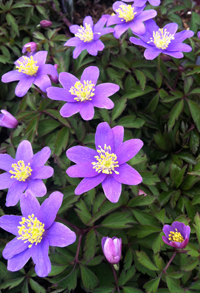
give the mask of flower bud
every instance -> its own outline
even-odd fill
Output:
[[[11,114],[7,111],[5,110],[1,110],[2,115],[1,113],[0,116],[0,126],[8,128],[16,128],[18,124],[18,122],[16,118]]]
[[[197,36],[200,40],[200,31],[197,32]]]
[[[108,262],[112,263],[110,264],[115,264],[119,263],[119,262],[121,258],[122,243],[122,239],[120,238],[112,237],[114,238],[104,237],[103,237],[101,242],[102,246],[102,249],[105,256]]]
[[[144,191],[139,189],[138,193],[138,197],[139,196],[143,194],[145,197],[147,195]]]
[[[52,24],[52,22],[48,20],[44,20],[40,21],[40,23],[41,27],[50,27]]]
[[[51,81],[57,84],[59,83],[58,76],[53,75],[49,75]],[[54,66],[57,70],[58,66],[56,63]]]
[[[37,44],[34,42],[30,42],[26,44],[25,44],[22,49],[22,53],[28,55],[26,56],[30,56],[32,55],[36,52],[37,48]]]

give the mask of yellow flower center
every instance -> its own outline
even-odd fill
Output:
[[[79,30],[78,28],[78,33],[74,35],[76,36],[74,37],[78,37],[81,40],[85,42],[89,42],[93,40],[93,32],[91,27],[90,24],[85,24],[85,28],[82,26],[81,25]]]
[[[75,85],[71,87],[69,91],[71,94],[77,96],[74,99],[74,100],[82,102],[88,100],[92,100],[92,98],[91,97],[95,95],[94,93],[95,87],[94,89],[95,85],[90,81],[86,81],[84,80],[83,84],[79,81],[75,83]]]
[[[173,242],[178,242],[182,243],[184,240],[184,239],[180,232],[179,233],[177,229],[175,229],[175,232],[171,231],[170,232],[169,236],[168,237],[169,240]]]
[[[22,221],[18,223],[21,225],[17,227],[18,229],[18,234],[21,236],[16,239],[20,239],[24,241],[24,243],[30,242],[31,244],[27,247],[31,248],[34,242],[36,245],[41,242],[42,238],[42,236],[45,230],[44,228],[44,224],[42,223],[32,214],[33,215],[29,215],[28,218],[22,217]]]
[[[11,170],[8,172],[14,175],[11,176],[11,178],[15,178],[19,181],[24,181],[30,176],[32,171],[34,171],[28,166],[30,166],[30,162],[26,167],[24,162],[25,161],[21,160],[16,163],[18,164],[12,164],[12,167],[14,170],[15,171]]]
[[[171,41],[172,40],[174,40],[174,34],[170,34],[165,28],[165,30],[163,29],[159,29],[159,30],[155,32],[154,30],[153,34],[153,38],[150,38],[150,41],[146,43],[150,43],[153,42],[155,44],[157,48],[161,49],[165,49],[167,48]]]
[[[122,21],[125,20],[127,22],[133,20],[136,13],[136,11],[134,14],[134,7],[133,7],[130,5],[120,5],[118,9],[115,11],[118,13],[118,17],[123,19],[122,20]]]
[[[115,172],[115,174],[119,174],[119,172],[114,169],[117,167],[119,167],[117,159],[117,156],[113,153],[111,153],[111,148],[110,146],[106,146],[106,143],[103,150],[100,145],[98,150],[97,151],[99,155],[98,155],[94,157],[97,161],[98,162],[92,162],[93,168],[94,169],[99,173],[101,172],[107,174],[112,174],[112,172]]]
[[[29,57],[23,56],[24,60],[23,62],[19,61],[17,61],[19,65],[15,67],[17,68],[19,72],[26,73],[24,74],[32,76],[35,75],[37,73],[39,66],[36,66],[37,61],[34,61],[33,56]]]

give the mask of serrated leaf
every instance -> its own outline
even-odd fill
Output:
[[[145,288],[147,292],[152,293],[156,293],[160,282],[160,277],[157,278],[152,280],[144,284],[146,285],[142,286]]]
[[[183,289],[178,285],[169,277],[166,275],[166,279],[168,288],[170,292],[171,293],[176,293],[174,292],[179,293],[183,293],[186,291]]]
[[[54,154],[58,155],[59,157],[62,152],[62,151],[66,150],[69,138],[69,128],[67,127],[63,127],[59,132],[59,133],[56,139],[55,144]]]
[[[94,229],[91,229],[87,234],[85,241],[84,252],[84,258],[86,262],[86,263],[93,258],[95,254],[96,244],[96,235]]]
[[[140,206],[150,205],[151,204],[155,201],[156,197],[151,195],[143,196],[145,195],[139,195],[141,196],[137,196],[130,200],[127,206],[129,207]]]
[[[123,229],[127,228],[132,227],[132,224],[136,222],[133,217],[130,213],[131,212],[115,212],[117,213],[113,213],[106,217],[101,224],[101,226],[114,229]]]
[[[152,262],[146,254],[146,253],[142,251],[138,252],[140,251],[136,251],[137,258],[140,263],[147,268],[154,271],[159,271],[159,270]]]
[[[194,223],[193,225],[195,229],[196,233],[199,243],[200,243],[200,216],[198,212],[197,212],[194,218],[195,225]]]
[[[46,292],[45,288],[40,285],[31,278],[29,279],[29,283],[33,291],[37,293],[46,293]]]
[[[90,290],[90,289],[94,289],[98,285],[99,281],[95,274],[90,270],[84,266],[80,265],[81,272],[81,276],[83,283],[85,287],[86,288]]]
[[[8,23],[12,28],[19,37],[19,32],[18,25],[15,19],[12,14],[8,13],[7,12],[6,17]]]
[[[17,286],[23,281],[25,277],[21,277],[14,279],[6,280],[4,283],[0,284],[0,289],[4,289],[7,288],[11,289]]]
[[[76,205],[77,208],[75,210],[77,214],[81,220],[85,225],[87,225],[91,218],[91,215],[86,206],[83,200],[81,198],[78,203]]]
[[[143,292],[139,289],[132,287],[123,287],[123,293],[141,293]]]
[[[187,99],[188,104],[189,106],[190,112],[194,122],[196,125],[199,132],[200,132],[200,108],[198,104],[191,100]]]
[[[194,260],[190,262],[186,265],[185,265],[180,269],[186,271],[190,271],[194,270],[199,263],[199,259],[195,259],[197,260]]]
[[[124,270],[122,271],[119,279],[118,280],[118,286],[122,286],[128,282],[134,275],[136,271],[135,266],[134,264],[132,267],[128,269],[129,270],[125,272]]]
[[[115,105],[112,111],[112,121],[119,117],[122,113],[124,110],[126,106],[127,99],[125,98],[118,100],[115,102]]]
[[[193,79],[190,75],[188,78],[187,76],[184,80],[184,93],[187,94],[189,92],[190,88],[192,85],[194,80]]]
[[[142,90],[144,91],[146,82],[146,78],[144,74],[144,73],[137,69],[135,69],[134,72],[138,81],[140,85]]]
[[[77,287],[77,274],[75,269],[74,269],[67,275],[68,276],[59,282],[59,286],[63,287],[62,288],[70,290],[70,291],[73,290]]]
[[[184,103],[184,101],[182,100],[180,101],[174,105],[174,106],[171,111],[169,115],[168,127],[168,131],[170,131],[173,127],[175,123],[175,122],[179,117],[183,109]]]
[[[55,120],[51,119],[44,119],[46,120],[39,121],[38,129],[38,133],[39,137],[41,137],[51,132],[57,128],[57,127],[61,126],[61,123]]]

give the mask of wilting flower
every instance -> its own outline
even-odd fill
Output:
[[[34,155],[30,141],[24,140],[18,146],[15,159],[7,154],[0,154],[0,169],[7,171],[0,175],[0,189],[4,189],[9,188],[6,200],[6,206],[13,206],[17,204],[23,191],[28,189],[36,196],[41,197],[45,195],[47,191],[46,187],[42,180],[42,179],[46,179],[52,176],[54,171],[52,167],[48,166],[44,166],[50,155],[51,151],[49,147],[45,147],[40,151]]]
[[[33,42],[28,42],[30,43],[25,44],[22,49],[22,53],[27,55],[28,57],[32,55],[34,55],[37,50],[37,43]]]
[[[16,118],[11,114],[7,111],[3,109],[1,111],[2,114],[0,114],[0,126],[8,128],[16,128],[18,124],[18,122]]]
[[[134,5],[140,7],[144,6],[146,4],[147,0],[134,0]],[[148,0],[149,3],[153,6],[159,6],[161,1],[159,0]],[[123,0],[123,2],[133,2],[133,0]]]
[[[178,28],[178,24],[174,23],[167,24],[161,29],[157,26],[154,20],[149,20],[145,22],[146,27],[146,31],[145,35],[139,35],[140,39],[133,37],[130,38],[130,40],[133,44],[140,45],[147,48],[144,53],[144,57],[149,60],[156,58],[160,53],[166,54],[176,58],[181,58],[184,56],[182,52],[189,52],[193,49],[189,45],[182,43],[185,39],[193,36],[194,32],[190,30],[185,30],[181,32],[177,33],[176,32]]]
[[[73,75],[69,73],[60,73],[59,78],[60,82],[64,88],[52,87],[47,88],[47,95],[50,99],[57,100],[62,100],[68,102],[61,108],[60,112],[61,116],[65,117],[69,117],[73,115],[79,111],[81,116],[84,120],[91,120],[94,115],[94,107],[110,109],[114,108],[114,104],[108,97],[119,91],[119,86],[115,84],[111,83],[107,83],[96,85],[99,75],[99,71],[98,67],[94,66],[90,66],[84,70],[80,80]]]
[[[75,190],[75,194],[79,195],[95,187],[101,183],[106,197],[112,202],[114,203],[118,202],[122,188],[121,184],[136,185],[142,182],[142,178],[138,172],[125,162],[127,162],[136,155],[143,145],[143,142],[139,139],[133,139],[123,142],[124,130],[123,126],[117,126],[111,129],[108,124],[108,123],[104,122],[98,125],[95,137],[96,150],[81,146],[75,146],[67,150],[67,157],[77,164],[68,168],[66,172],[71,177],[85,177],[79,184]]]
[[[108,262],[112,263],[110,264],[115,264],[119,263],[119,262],[121,258],[122,243],[122,239],[120,238],[115,237],[111,238],[107,237],[103,237],[101,243],[103,252]]]
[[[40,277],[45,277],[51,272],[51,263],[48,254],[49,246],[65,247],[75,242],[76,236],[74,232],[64,225],[54,221],[57,213],[62,203],[63,194],[59,192],[54,192],[40,205],[37,199],[32,195],[30,191],[28,191],[21,196],[20,203],[22,214],[24,216],[5,215],[0,218],[0,227],[5,230],[15,235],[16,237],[8,243],[3,251],[3,257],[8,260],[7,269],[12,272],[20,270],[28,261],[31,256],[35,265],[36,274]]]
[[[144,7],[146,6],[138,7],[134,4],[132,5],[128,5],[120,1],[116,1],[113,5],[113,10],[117,13],[114,15],[110,16],[110,17],[107,22],[107,26],[114,25],[112,24],[117,24],[114,29],[114,33],[113,34],[115,38],[119,38],[122,34],[130,28],[134,34],[144,34],[145,32],[145,26],[143,22],[144,21],[154,17],[158,14],[155,10],[149,10],[143,11]]]
[[[168,245],[177,248],[181,248],[181,249],[186,247],[189,241],[190,233],[190,228],[187,224],[187,226],[183,223],[175,221],[171,226],[169,225],[164,225],[163,230],[165,236],[162,236],[163,241]]]
[[[52,22],[48,20],[44,20],[40,21],[40,23],[41,27],[50,27],[52,24]]]
[[[59,83],[58,76],[57,74],[57,76],[53,75],[49,75],[51,81],[57,84]],[[56,69],[57,71],[58,65],[59,64],[55,64],[54,66]]]
[[[20,57],[15,63],[16,67],[16,70],[11,71],[7,73],[2,76],[2,82],[6,83],[19,80],[19,82],[15,89],[16,96],[21,97],[25,95],[33,83],[37,86],[44,92],[46,92],[46,89],[51,86],[51,82],[49,76],[48,78],[47,74],[58,75],[56,68],[50,64],[45,64],[48,51],[40,51],[29,57],[25,56]]]
[[[102,51],[104,48],[104,44],[99,39],[101,36],[110,33],[111,33],[115,30],[112,28],[103,28],[106,23],[108,18],[107,15],[103,15],[98,22],[94,25],[91,16],[86,16],[83,21],[83,26],[74,25],[70,26],[70,30],[75,36],[67,41],[64,45],[65,46],[74,46],[76,47],[74,51],[73,52],[73,58],[75,59],[79,56],[82,51],[86,49],[90,55],[96,56],[98,53],[98,51]]]

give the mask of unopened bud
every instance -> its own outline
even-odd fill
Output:
[[[40,23],[41,27],[50,27],[52,24],[52,22],[48,20],[44,20],[40,21]]]

